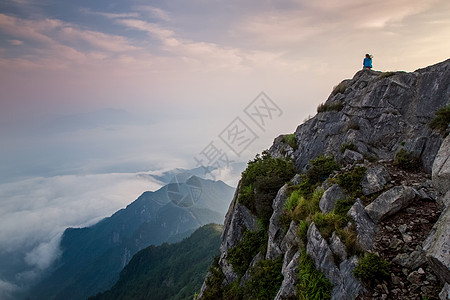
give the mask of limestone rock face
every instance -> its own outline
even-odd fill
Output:
[[[450,135],[448,135],[442,144],[439,151],[433,164],[432,174],[432,178],[434,186],[439,189],[441,193],[447,193],[450,189]]]
[[[238,276],[234,271],[227,259],[227,254],[228,250],[234,247],[242,239],[242,235],[245,229],[252,231],[257,231],[258,227],[257,218],[244,206],[238,203],[238,193],[239,189],[238,187],[225,218],[225,223],[224,230],[222,234],[222,243],[220,247],[221,255],[219,260],[219,264],[225,276],[226,280],[230,283],[234,281]]]
[[[309,226],[307,235],[308,241],[306,250],[315,264],[317,269],[323,273],[330,281],[334,285],[339,284],[340,278],[339,270],[334,262],[333,254],[326,241],[322,236],[320,232],[314,223]]]
[[[238,202],[238,195],[239,185],[234,197],[231,203],[228,211],[225,218],[225,225],[224,230],[222,234],[222,238],[221,251],[225,252],[233,247],[241,240],[243,231],[246,228],[251,231],[257,231],[258,227],[257,218],[244,206]]]
[[[430,263],[435,269],[442,282],[448,285],[450,282],[450,136],[447,136],[443,143],[433,164],[432,177],[433,184],[440,192],[444,194],[440,199],[440,203],[445,207],[439,219],[434,226],[429,236],[425,241],[423,247],[426,252],[427,258]]]
[[[415,198],[416,194],[415,190],[413,188],[405,186],[397,186],[383,193],[364,209],[376,224],[382,219],[397,212],[401,209],[407,206]]]
[[[439,299],[442,300],[450,300],[450,285],[449,283],[445,283],[445,284],[442,290],[439,295]]]
[[[335,207],[337,200],[343,199],[345,196],[344,191],[339,185],[335,184],[326,190],[323,195],[319,203],[320,210],[324,213],[328,213],[333,211]]]
[[[283,253],[281,249],[281,243],[285,234],[283,229],[279,221],[281,214],[282,216],[284,204],[287,198],[287,184],[278,191],[277,195],[274,200],[272,205],[273,213],[270,219],[268,234],[268,246],[267,251],[266,258],[270,259],[274,259]]]
[[[335,255],[338,256],[341,261],[342,261],[346,260],[347,256],[347,254],[345,246],[340,239],[336,233],[337,232],[333,232],[332,236],[330,240],[330,248]]]
[[[376,157],[382,159],[393,159],[397,150],[404,146],[409,151],[418,154],[425,169],[430,172],[435,157],[443,140],[440,134],[432,131],[427,125],[437,109],[445,105],[450,97],[450,91],[447,86],[450,79],[449,59],[447,61],[410,73],[397,73],[393,76],[380,78],[381,72],[362,70],[356,73],[353,78],[342,83],[346,87],[344,91],[331,94],[325,104],[329,106],[340,104],[342,108],[330,109],[319,113],[313,118],[300,125],[295,132],[295,137],[299,144],[293,155],[298,170],[304,171],[310,160],[321,154],[333,154],[340,162],[346,154],[336,150],[343,144],[354,144],[358,150],[357,152],[365,157]],[[287,157],[288,155],[280,151],[281,143],[275,143],[268,151],[276,157]]]
[[[342,160],[344,164],[349,165],[353,165],[357,163],[360,163],[364,161],[364,159],[363,155],[357,152],[352,150],[346,149],[344,152]]]
[[[375,225],[371,217],[369,216],[359,198],[350,209],[347,214],[354,220],[356,226],[357,236],[357,241],[360,246],[365,250],[370,250],[373,244],[375,236]]]
[[[364,195],[367,195],[378,192],[383,190],[384,186],[391,180],[386,168],[380,165],[376,166],[368,169],[365,175],[361,184],[362,186],[362,191]]]
[[[298,272],[298,261],[300,256],[300,252],[296,252],[292,258],[288,263],[287,266],[282,269],[282,273],[284,278],[280,288],[274,300],[292,299],[292,297],[295,297],[295,284],[297,280]]]
[[[301,240],[298,234],[298,226],[295,221],[291,221],[290,226],[283,239],[281,243],[281,250],[284,255],[283,269],[285,268],[287,263],[289,263],[294,255],[298,250],[300,247],[304,247],[304,243]]]
[[[332,300],[345,299],[355,299],[356,297],[362,289],[361,283],[355,279],[352,272],[358,261],[356,256],[342,262],[339,267],[334,263],[333,252],[326,241],[322,236],[314,223],[312,223],[308,230],[308,242],[306,250],[315,264],[317,270],[323,273],[330,281],[333,285],[332,296]]]
[[[442,213],[438,221],[433,228],[431,233],[429,237],[424,243],[423,247],[427,254],[427,258],[431,264],[435,269],[442,282],[450,283],[450,207],[447,207]]]

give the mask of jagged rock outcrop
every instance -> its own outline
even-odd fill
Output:
[[[283,266],[282,272],[283,276],[283,281],[277,294],[274,300],[288,299],[295,296],[295,283],[297,279],[298,273],[298,261],[300,256],[300,252],[296,252],[289,261],[287,258],[284,262],[288,262],[286,266]]]
[[[425,241],[422,248],[426,251],[427,258],[429,262],[435,269],[442,282],[448,285],[450,282],[450,203],[449,199],[450,197],[450,136],[447,136],[440,149],[433,165],[432,176],[434,186],[444,195],[440,203],[445,207],[438,221],[434,226],[429,236]],[[445,293],[445,286],[443,291]]]
[[[339,161],[345,155],[338,150],[342,144],[354,144],[358,152],[366,157],[375,157],[379,159],[393,159],[397,150],[403,148],[418,155],[426,171],[430,172],[435,157],[440,145],[442,138],[440,134],[431,130],[427,125],[437,108],[441,107],[449,101],[449,85],[450,79],[449,60],[438,64],[410,73],[397,72],[391,76],[383,76],[381,72],[365,70],[360,71],[350,80],[344,81],[341,85],[345,87],[345,91],[332,93],[325,104],[328,110],[320,113],[297,128],[295,138],[299,143],[298,148],[293,155],[296,160],[296,167],[300,170],[305,170],[310,160],[323,153],[335,155]],[[275,155],[283,157],[283,153],[278,153],[279,147],[277,143],[269,150]]]
[[[224,226],[224,230],[222,234],[222,242],[220,248],[221,255],[219,263],[225,277],[228,283],[232,283],[239,276],[234,272],[232,267],[227,258],[227,254],[228,250],[234,247],[241,240],[244,230],[247,229],[251,231],[257,231],[258,227],[257,218],[243,205],[238,202],[238,198],[239,184],[236,191],[225,218]]]
[[[356,265],[357,261],[357,257],[352,257],[347,260],[342,261],[338,267],[335,263],[333,255],[334,254],[327,242],[322,236],[320,232],[313,222],[308,229],[308,243],[306,249],[307,252],[311,257],[315,264],[317,269],[323,273],[330,281],[333,285],[332,295],[331,299],[354,299],[359,294],[363,287],[359,281],[353,276],[352,271]]]
[[[386,169],[383,166],[379,165],[368,169],[361,183],[363,195],[369,195],[378,192],[383,191],[384,187],[391,179]]]
[[[336,202],[341,199],[345,198],[345,193],[343,189],[337,184],[334,184],[329,188],[325,191],[319,203],[319,206],[322,212],[327,213],[331,212],[334,210]]]
[[[270,219],[269,227],[268,232],[268,244],[266,258],[270,259],[274,259],[280,255],[285,252],[281,248],[281,243],[283,239],[285,233],[280,223],[280,216],[282,215],[283,211],[284,204],[287,198],[287,185],[284,185],[279,191],[272,204],[273,213]]]
[[[428,125],[437,110],[450,102],[450,59],[441,63],[410,73],[399,72],[387,73],[365,70],[357,72],[353,78],[342,82],[320,108],[319,113],[299,126],[295,132],[296,148],[286,144],[284,136],[277,137],[269,151],[272,157],[294,159],[297,174],[288,185],[281,187],[272,203],[273,212],[267,230],[268,239],[265,260],[273,260],[281,256],[283,260],[282,271],[283,279],[275,299],[291,299],[296,298],[300,251],[305,248],[317,270],[323,273],[333,285],[331,299],[410,299],[417,296],[438,297],[440,284],[448,284],[449,256],[448,240],[450,236],[448,208],[441,214],[442,209],[437,203],[448,203],[449,167],[450,142],[448,137],[443,144],[443,133],[431,130]],[[339,209],[350,202],[347,214],[351,221],[341,230],[347,232],[346,242],[336,228],[326,235],[321,233],[321,227],[314,222],[314,215],[303,221],[290,221],[288,229],[285,219],[285,204],[291,192],[291,187],[303,185],[301,174],[305,174],[312,167],[310,161],[320,155],[333,156],[341,166],[341,170],[331,173],[330,178],[321,185],[324,192],[318,204],[322,215],[343,213],[336,211],[338,201],[342,200]],[[257,231],[257,217],[237,201],[237,193],[227,214],[219,263],[225,279],[222,287],[229,285],[238,277],[227,259],[227,253],[242,237],[243,230]],[[382,281],[370,290],[364,288],[364,284],[354,277],[353,271],[359,259],[355,251],[373,251],[392,264],[390,278]],[[356,166],[364,166],[366,171],[359,186],[349,190],[338,184],[340,173],[351,170]],[[394,163],[395,155],[402,149],[419,161],[418,170],[409,171]],[[351,239],[351,232],[355,232],[356,250],[347,248]],[[291,213],[298,216],[305,212],[300,209]],[[432,227],[431,235],[422,246]],[[310,224],[306,233],[304,223]],[[433,181],[429,180],[433,169]]]
[[[258,227],[257,218],[250,212],[248,208],[238,202],[238,197],[239,185],[236,190],[235,195],[231,203],[228,211],[226,215],[224,225],[225,225],[224,230],[222,237],[221,251],[225,252],[233,247],[239,242],[242,237],[243,230],[247,229],[251,231],[257,231]]]
[[[358,243],[364,250],[368,250],[372,249],[373,244],[375,236],[375,224],[364,208],[364,206],[358,198],[350,209],[347,214],[354,220],[356,226],[357,238]]]
[[[433,185],[443,194],[447,193],[450,189],[450,134],[444,141],[439,151],[433,164],[432,175]],[[449,202],[442,203],[446,206],[449,206],[450,204]]]
[[[442,213],[438,221],[435,225],[430,236],[424,243],[423,249],[427,252],[427,258],[432,266],[434,266],[438,276],[440,277],[443,282],[450,283],[450,209],[448,206]]]

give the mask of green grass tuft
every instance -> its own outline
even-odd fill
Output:
[[[331,111],[340,111],[342,110],[344,106],[342,102],[340,101],[336,101],[338,102],[327,104],[328,103],[323,103],[318,106],[317,111],[319,113]]]
[[[319,212],[315,214],[313,219],[315,224],[319,230],[324,239],[328,240],[331,236],[333,232],[345,226],[347,222],[347,218],[341,216],[334,213],[329,213],[323,214]]]
[[[330,282],[323,274],[316,269],[313,262],[310,257],[305,253],[307,252],[303,250],[299,259],[298,274],[298,283],[296,286],[296,291],[298,296],[300,300],[308,300],[312,299],[317,300],[323,300],[330,299],[331,297],[332,284]]]

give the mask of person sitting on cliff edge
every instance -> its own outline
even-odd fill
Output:
[[[369,71],[372,67],[372,58],[373,56],[369,54],[366,54],[364,59],[363,62],[363,69],[369,69]]]

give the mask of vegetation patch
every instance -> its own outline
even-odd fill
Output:
[[[330,103],[323,103],[318,106],[317,111],[319,113],[331,111],[340,111],[342,110],[344,106],[342,102],[340,101],[336,101],[338,102]]]
[[[303,220],[301,220],[300,222],[299,220],[298,231],[298,235],[306,246],[307,243],[307,232],[309,227],[309,223]]]
[[[284,204],[284,209],[288,211],[293,211],[296,207],[298,204],[300,197],[301,197],[298,190],[294,190],[291,194],[286,200]]]
[[[265,231],[261,230],[257,232],[252,232],[247,229],[243,232],[243,237],[239,243],[234,247],[228,251],[228,260],[231,264],[234,270],[240,278],[244,275],[250,264],[255,255],[260,251],[265,252],[265,247],[264,247],[267,242],[267,235]]]
[[[383,280],[389,276],[389,271],[390,267],[388,262],[383,259],[376,254],[371,252],[364,255],[360,260],[355,268],[353,272],[356,278],[360,279],[363,282],[370,285],[374,283],[376,279],[377,280]]]
[[[301,253],[299,260],[298,273],[298,283],[296,286],[296,291],[298,296],[300,300],[318,299],[330,299],[331,297],[332,284],[323,274],[316,269],[313,262],[309,256],[307,255],[304,249]]]
[[[362,248],[358,245],[357,240],[357,238],[356,225],[352,222],[350,226],[346,226],[345,228],[340,228],[335,231],[345,246],[346,248],[347,253],[349,256],[356,255],[361,255],[363,252]]]
[[[326,157],[322,155],[310,161],[310,167],[304,175],[303,173],[301,183],[290,187],[291,194],[286,200],[283,213],[280,220],[286,231],[292,219],[298,222],[305,222],[306,228],[312,221],[316,213],[320,212],[319,203],[324,192],[325,191],[317,186],[326,179],[335,171],[339,169],[339,165],[335,161],[333,157]]]
[[[340,216],[345,217],[347,216],[347,213],[354,203],[354,202],[353,198],[344,198],[346,199],[341,199],[337,200],[335,205],[334,212],[336,214]]]
[[[415,155],[411,152],[408,151],[403,148],[402,148],[396,153],[394,161],[394,165],[404,170],[409,171],[417,171],[421,169],[421,165],[420,158]]]
[[[295,138],[295,133],[293,133],[284,136],[282,141],[290,146],[290,147],[295,150],[293,151],[297,150],[298,146],[297,142]]]
[[[268,226],[270,217],[273,213],[272,206],[272,202],[281,186],[291,179],[295,173],[294,169],[294,165],[292,161],[287,161],[280,158],[272,158],[268,152],[264,151],[261,156],[257,155],[255,159],[249,162],[247,168],[242,174],[241,183],[238,201],[249,209],[253,213],[262,220],[265,226]]]
[[[283,262],[282,256],[274,260],[262,260],[249,269],[250,277],[242,286],[241,283],[241,278],[237,279],[229,285],[222,287],[222,291],[213,295],[206,297],[202,297],[202,299],[209,300],[268,300],[274,299],[281,285],[283,278],[281,271]]]
[[[224,279],[225,281],[225,276],[222,271],[218,263],[219,259],[219,256],[217,256],[209,270],[209,274],[206,280],[206,284],[207,288],[204,290],[202,298],[206,300],[213,299],[222,299],[223,291],[222,286]]]
[[[353,143],[346,143],[342,144],[342,145],[340,149],[340,152],[343,153],[348,149],[348,150],[357,151],[357,148],[355,144]]]
[[[336,231],[341,228],[345,226],[347,222],[347,218],[343,217],[332,212],[333,213],[325,213],[327,214],[320,213],[316,213],[314,216],[314,222],[324,239],[329,239],[334,231]]]
[[[256,300],[269,300],[274,299],[280,287],[283,280],[283,276],[281,272],[283,263],[282,255],[280,257],[274,260],[265,260],[261,261],[254,266],[250,271],[251,279],[244,284],[243,291],[243,299]]]
[[[306,175],[313,185],[317,183],[322,182],[326,179],[335,171],[340,169],[338,164],[332,156],[327,157],[323,155],[321,155],[316,158],[310,161],[311,167],[306,171]]]
[[[390,71],[388,72],[384,72],[379,75],[379,79],[382,79],[390,77],[395,75],[396,73],[397,72]]]
[[[430,128],[434,130],[438,130],[442,132],[446,131],[450,123],[450,104],[448,104],[437,111],[436,111],[435,115],[430,124]]]
[[[346,81],[342,81],[342,82],[338,84],[338,85],[333,88],[332,94],[333,96],[339,94],[339,93],[344,94],[348,86],[348,83]]]
[[[308,222],[311,222],[315,214],[320,211],[319,203],[324,191],[322,189],[318,189],[314,191],[310,198],[305,198],[301,197],[297,205],[292,213],[292,219],[298,221],[304,220]]]
[[[367,168],[358,166],[349,171],[342,173],[337,176],[337,182],[341,187],[345,189],[347,193],[348,193],[354,197],[360,196],[362,193],[362,189],[361,182],[364,177]]]

